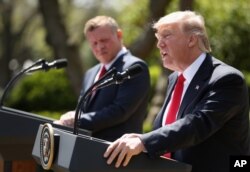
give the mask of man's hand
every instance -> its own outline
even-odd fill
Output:
[[[139,134],[126,134],[112,143],[110,145],[107,149],[103,156],[106,158],[108,158],[107,163],[110,165],[117,156],[117,160],[115,166],[115,167],[119,168],[121,164],[123,161],[123,166],[127,166],[127,165],[132,157],[133,156],[138,154],[145,150],[144,146],[139,136],[141,135]]]
[[[52,123],[56,124],[63,125],[71,127],[73,127],[74,123],[75,111],[70,111],[64,114],[60,117],[60,120],[57,120]]]

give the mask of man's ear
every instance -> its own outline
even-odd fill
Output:
[[[192,33],[189,37],[188,44],[189,47],[193,47],[198,44],[198,36],[193,34]]]
[[[117,35],[120,40],[122,39],[123,35],[122,30],[120,29],[117,30]]]

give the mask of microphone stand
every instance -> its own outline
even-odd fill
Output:
[[[92,92],[97,90],[101,88],[98,88],[98,85],[104,81],[107,77],[111,75],[116,75],[114,74],[118,72],[117,71],[115,68],[115,67],[110,70],[102,77],[98,80],[90,87],[88,89],[84,94],[85,95],[81,96],[76,107],[74,121],[74,127],[73,134],[78,135],[80,123],[81,108],[84,114],[85,111],[86,113],[86,108],[87,102],[86,100],[88,99]]]
[[[4,101],[10,88],[23,74],[28,73],[29,70],[35,66],[40,65],[46,65],[46,61],[44,59],[40,59],[38,60],[32,65],[27,68],[22,70],[9,81],[5,88],[3,92],[3,94],[1,98],[0,104],[0,108],[2,108],[3,104]]]

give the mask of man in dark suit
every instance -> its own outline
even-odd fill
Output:
[[[163,107],[155,119],[154,130],[145,134],[126,134],[111,144],[105,152],[104,157],[108,158],[107,163],[111,164],[117,156],[115,167],[119,167],[121,165],[126,166],[133,155],[136,155],[144,151],[151,157],[167,156],[179,161],[187,163],[192,165],[192,172],[229,172],[229,160],[231,155],[249,155],[250,146],[249,119],[249,103],[247,86],[243,74],[236,69],[220,61],[209,54],[211,50],[205,28],[204,20],[202,16],[190,11],[183,11],[179,12],[174,12],[162,18],[154,24],[158,41],[157,46],[160,50],[164,67],[174,71],[168,78],[169,83],[166,98]],[[177,82],[177,78],[184,78],[181,82]],[[179,94],[179,106],[176,100]],[[173,115],[173,109],[176,109],[177,113]],[[168,122],[170,116],[173,121]]]
[[[132,55],[125,47],[122,42],[122,32],[117,23],[113,18],[106,16],[97,16],[86,23],[84,30],[85,35],[95,56],[100,63],[88,70],[85,74],[81,95],[83,95],[90,86],[98,79],[102,69],[109,70],[115,67],[118,72],[121,72],[133,65],[138,64],[142,67],[142,72],[136,77],[129,79],[118,85],[114,85],[95,91],[89,99],[85,111],[81,116],[80,121],[80,127],[92,131],[92,136],[109,141],[113,141],[128,132],[142,132],[143,121],[146,115],[148,100],[148,95],[150,87],[150,80],[148,66],[144,61]],[[60,120],[54,122],[56,123],[69,126],[73,126],[75,111],[71,111],[61,116]]]

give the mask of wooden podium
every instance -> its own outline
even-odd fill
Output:
[[[37,115],[22,111],[10,108],[4,107],[0,107],[0,148],[0,172],[16,172],[22,170],[28,172],[34,172],[37,165],[33,158],[31,154],[34,142],[39,125],[51,121],[50,119],[40,117]]]
[[[52,163],[50,168],[56,172],[119,172],[161,172],[165,171],[172,172],[191,172],[191,166],[187,164],[182,163],[169,159],[160,158],[156,159],[151,159],[144,153],[137,156],[132,157],[131,162],[125,167],[115,168],[114,165],[107,165],[106,160],[103,156],[104,153],[109,144],[109,142],[88,136],[81,134],[75,135],[70,132],[65,130],[52,127],[52,134],[54,135],[48,137],[48,133],[46,133],[46,129],[45,125],[40,125],[37,134],[33,149],[32,154],[38,164],[43,164],[44,157],[43,156],[43,151],[47,146],[43,145],[53,145],[53,148],[50,147],[50,155],[53,154]],[[47,142],[49,137],[53,140],[53,144]],[[44,132],[46,137],[44,142]]]
[[[2,106],[0,109],[0,172],[16,172],[18,171],[33,172],[37,169],[37,164],[34,159],[32,155],[32,151],[36,137],[40,124],[48,123],[52,123],[53,119],[48,118],[40,116],[36,114],[31,113],[15,109]],[[60,128],[69,132],[73,132],[72,128],[56,125],[54,125],[58,128]],[[92,134],[87,131],[80,129],[80,133],[87,135]]]

